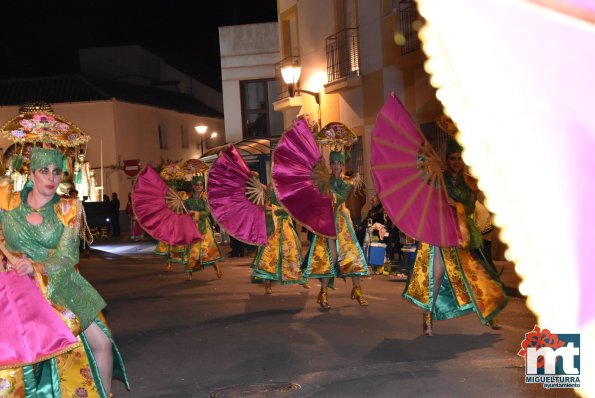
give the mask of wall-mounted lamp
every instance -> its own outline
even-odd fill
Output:
[[[287,86],[290,97],[294,97],[296,93],[303,93],[308,94],[314,96],[316,103],[320,106],[320,93],[295,88],[297,87],[301,73],[301,66],[297,65],[287,65],[280,68],[281,73],[284,81]]]
[[[201,124],[194,127],[197,132],[200,136],[200,141],[201,153],[201,157],[204,153],[204,140],[205,142],[204,136],[207,130],[208,130],[208,126],[203,124]]]
[[[202,125],[202,124],[194,127],[198,134],[202,135],[205,134],[208,128],[208,126],[206,125]]]

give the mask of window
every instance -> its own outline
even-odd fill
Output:
[[[180,126],[181,136],[182,148],[185,149],[189,148],[189,137],[187,129],[182,125]]]
[[[420,126],[420,129],[423,134],[442,159],[445,159],[445,156],[444,156],[448,142],[451,138],[451,136],[440,128],[436,122],[430,122],[426,123],[422,123]]]
[[[389,16],[397,13],[399,0],[383,0],[382,4],[383,12],[383,16]]]
[[[363,153],[363,144],[362,137],[358,135],[357,141],[351,148],[349,152],[349,157],[345,163],[345,171],[353,171],[354,173],[358,173],[363,178],[364,173],[363,164],[364,166]]]
[[[281,112],[274,111],[272,103],[276,98],[277,86],[275,79],[265,79],[261,80],[240,81],[241,88],[242,104],[243,138],[262,137],[268,137],[282,134],[283,130],[283,118]]]
[[[337,33],[326,38],[327,76],[327,81],[330,83],[341,79],[355,76],[359,76],[359,40],[357,3],[353,0],[343,0],[338,3],[336,27],[337,25]]]
[[[400,28],[403,42],[401,46],[401,54],[404,55],[421,49],[421,41],[418,36],[418,32],[421,27],[421,17],[418,12],[416,4],[413,0],[400,0]]]
[[[168,147],[167,140],[167,136],[166,131],[164,127],[160,125],[158,125],[158,133],[160,149],[164,150],[169,148]]]

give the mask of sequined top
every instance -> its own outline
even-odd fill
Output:
[[[332,192],[335,196],[335,206],[336,208],[345,202],[349,194],[353,188],[352,184],[347,183],[341,178],[337,178],[331,175],[330,180],[330,188]]]
[[[468,186],[463,175],[452,176],[450,173],[446,172],[444,175],[446,189],[450,197],[464,205],[467,225],[470,235],[469,248],[480,248],[483,244],[483,238],[475,223],[471,217],[474,213],[476,197],[476,193]]]
[[[42,264],[48,278],[47,292],[50,302],[69,308],[79,319],[83,330],[93,322],[97,315],[105,306],[105,302],[93,287],[74,268],[79,259],[79,240],[78,233],[80,226],[82,206],[77,199],[64,199],[56,195],[47,203],[37,211],[30,207],[26,200],[32,187],[28,186],[18,195],[5,191],[11,187],[0,186],[0,219],[6,242],[6,248],[17,255],[24,254],[34,262]],[[42,217],[42,221],[38,226],[27,222],[27,216],[36,212]]]
[[[210,213],[210,208],[208,205],[206,194],[202,191],[197,199],[194,195],[189,199],[185,201],[185,205],[188,211],[197,211],[199,215],[198,224],[199,229],[202,235],[207,233],[207,226],[206,221]]]

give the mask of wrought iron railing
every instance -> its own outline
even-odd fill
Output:
[[[327,75],[328,79],[328,83],[344,78],[355,76],[359,76],[360,72],[359,63],[359,33],[358,28],[349,28],[340,31],[326,38]]]
[[[421,47],[420,40],[418,36],[418,30],[421,25],[421,20],[415,2],[412,0],[401,0],[399,3],[399,13],[401,32],[404,38],[404,42],[401,46],[401,54],[404,55],[419,50]]]

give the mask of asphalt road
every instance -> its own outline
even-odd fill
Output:
[[[362,308],[350,298],[351,284],[337,281],[335,290],[328,292],[332,310],[320,310],[316,303],[318,284],[314,280],[309,290],[299,286],[274,286],[272,295],[266,296],[261,285],[250,283],[250,257],[228,259],[222,263],[223,279],[217,279],[211,268],[195,273],[193,281],[187,281],[180,267],[172,273],[164,272],[164,259],[153,254],[151,243],[96,243],[90,257],[81,259],[80,270],[107,300],[107,320],[125,360],[132,390],[128,393],[120,382],[114,380],[114,397],[486,397],[531,397],[576,396],[572,390],[545,390],[540,385],[524,384],[524,360],[516,355],[526,334],[537,322],[522,298],[510,297],[508,305],[498,318],[504,329],[495,331],[481,324],[474,314],[451,320],[434,322],[435,337],[421,337],[421,311],[400,297],[405,284],[392,276],[373,276],[363,281],[364,292],[371,305]]]

